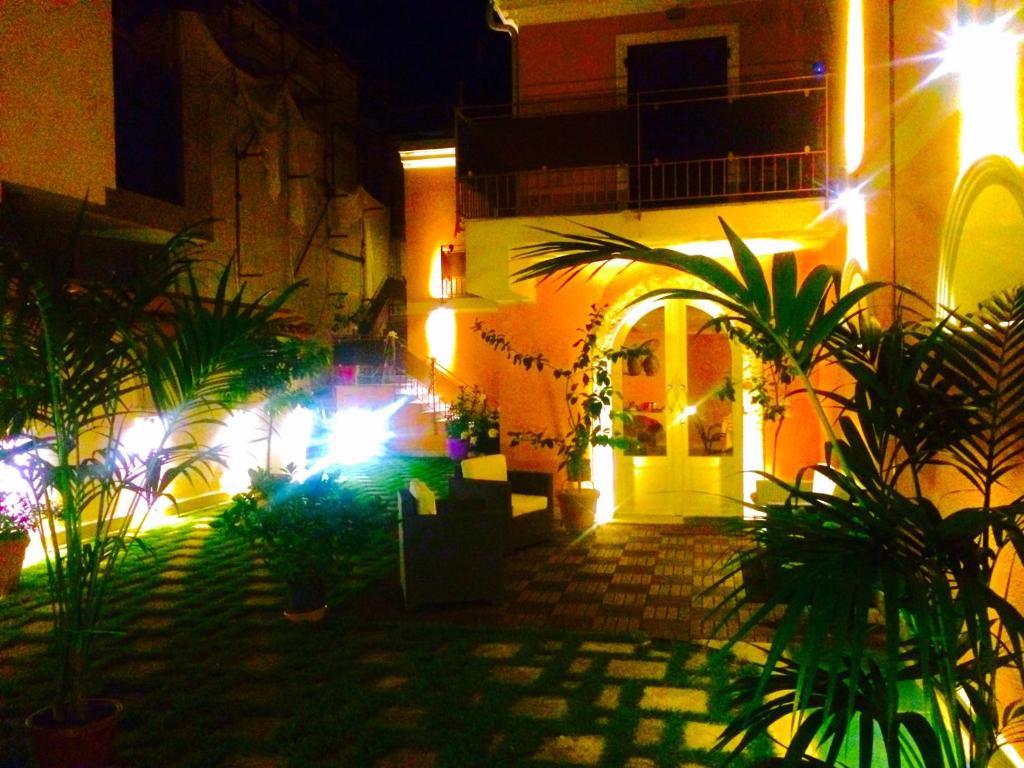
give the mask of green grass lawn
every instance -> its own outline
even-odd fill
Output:
[[[738,662],[711,663],[699,647],[636,638],[446,626],[423,618],[387,620],[336,609],[319,625],[295,625],[282,618],[283,590],[239,542],[209,528],[200,516],[145,534],[149,552],[133,551],[125,562],[110,595],[108,633],[97,641],[93,692],[121,699],[127,707],[119,735],[119,766],[231,766],[242,768],[285,766],[394,766],[426,767],[596,765],[635,768],[721,765],[723,758],[706,751],[724,718],[720,692],[727,679],[741,670]],[[0,601],[0,767],[30,765],[21,722],[25,715],[47,703],[53,675],[46,654],[49,615],[42,566],[25,571],[20,591]],[[393,501],[394,490],[416,474],[438,487],[449,468],[446,460],[391,460],[357,479]],[[356,578],[335,587],[330,602],[337,607],[396,568],[397,544],[392,543],[367,554]]]

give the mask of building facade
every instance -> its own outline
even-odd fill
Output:
[[[659,289],[686,284],[658,268],[609,266],[588,279],[515,282],[520,250],[558,233],[593,227],[651,245],[730,258],[719,216],[761,256],[793,250],[802,275],[820,263],[839,269],[847,286],[866,279],[905,284],[930,302],[969,309],[992,292],[1024,280],[1024,265],[1012,247],[1022,232],[1016,21],[1009,3],[878,3],[787,0],[583,2],[496,0],[494,8],[513,37],[515,103],[460,111],[448,146],[410,146],[404,154],[410,348],[450,369],[459,380],[477,384],[503,408],[502,429],[564,430],[564,398],[549,379],[512,367],[472,330],[477,320],[515,340],[517,348],[565,364],[592,305],[606,306],[606,345],[652,341],[662,364],[651,376],[614,370],[621,407],[632,412],[638,448],[630,452],[594,451],[594,475],[605,517],[673,519],[682,514],[740,514],[740,505],[720,499],[749,497],[754,471],[769,467],[786,476],[821,458],[824,440],[813,418],[795,403],[779,434],[748,405],[723,403],[713,394],[721,380],[744,381],[745,357],[722,338],[696,332],[708,318],[706,307],[644,299]],[[556,457],[522,446],[506,449],[514,463],[555,470]],[[889,317],[898,295],[888,289],[876,295],[874,313]]]

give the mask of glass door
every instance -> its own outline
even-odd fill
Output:
[[[711,317],[700,308],[681,301],[669,301],[654,307],[620,335],[619,344],[634,345],[644,344],[651,353],[644,358],[621,362],[618,383],[622,409],[632,416],[624,431],[634,442],[634,448],[617,453],[615,479],[615,518],[623,519],[677,520],[685,516],[739,515],[743,511],[737,501],[742,495],[740,416],[739,404],[718,396],[728,381],[739,381],[740,355],[726,337],[703,327]]]

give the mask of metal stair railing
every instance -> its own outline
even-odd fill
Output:
[[[401,350],[406,380],[415,384],[417,399],[423,402],[434,415],[433,430],[437,432],[439,422],[446,418],[452,403],[458,396],[460,389],[473,386],[458,378],[453,372],[438,363],[436,358],[425,359],[412,352],[399,340],[397,344]]]

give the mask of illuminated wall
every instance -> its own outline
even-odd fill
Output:
[[[81,199],[88,193],[91,201],[104,203],[106,189],[115,187],[115,169],[111,13],[109,0],[73,0],[69,2],[0,2],[0,180],[37,187]]]
[[[403,151],[406,220],[403,266],[406,283],[409,329],[408,344],[412,352],[425,359],[431,357],[426,335],[426,323],[430,312],[438,307],[437,299],[440,295],[440,246],[457,242],[455,206],[455,168],[444,158],[454,159],[454,150],[450,147],[417,148],[422,153],[425,149],[428,154],[413,154],[416,150]],[[441,152],[440,157],[428,153]]]

